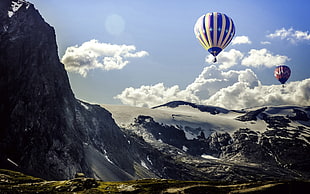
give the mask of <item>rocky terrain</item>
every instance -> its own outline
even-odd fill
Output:
[[[310,107],[282,106],[247,109],[240,111],[231,111],[218,108],[216,114],[212,111],[202,111],[206,110],[215,110],[216,107],[198,106],[188,102],[176,101],[151,109],[122,106],[104,105],[112,114],[119,126],[122,126],[124,132],[136,134],[163,154],[172,158],[174,162],[172,166],[179,166],[181,173],[176,176],[185,180],[197,180],[201,178],[209,180],[241,181],[270,180],[278,179],[282,180],[309,179],[309,167],[310,139]],[[153,167],[153,161],[149,158],[148,167]],[[167,163],[164,168],[168,171],[170,167]]]
[[[152,108],[145,108],[111,105],[95,105],[76,99],[71,89],[66,71],[58,56],[54,28],[47,24],[32,4],[23,0],[1,0],[0,5],[0,116],[0,168],[13,170],[41,178],[34,181],[49,185],[53,189],[68,189],[62,185],[71,184],[78,188],[84,184],[102,188],[107,188],[96,180],[111,181],[128,181],[121,187],[143,189],[137,185],[146,184],[152,187],[159,184],[168,189],[167,182],[174,187],[180,187],[173,184],[185,184],[182,191],[192,187],[185,183],[169,181],[158,179],[170,179],[188,181],[221,181],[213,184],[255,184],[259,181],[273,185],[279,183],[271,181],[292,181],[309,180],[310,172],[310,108],[293,106],[263,107],[240,110],[228,110],[223,108],[176,101]],[[0,186],[5,192],[8,187],[17,189],[28,185],[13,181],[11,186],[9,171],[1,174]],[[79,172],[90,178],[78,183],[74,181],[54,182],[52,181],[72,179]],[[217,191],[219,186],[210,186],[208,182],[198,183],[208,185]],[[148,178],[146,183],[132,180]],[[36,183],[26,182],[26,184],[36,187]]]

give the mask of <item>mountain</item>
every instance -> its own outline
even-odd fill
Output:
[[[236,182],[309,179],[309,163],[310,108],[293,106],[261,107],[239,111],[181,101],[175,101],[152,108],[144,108],[116,105],[95,105],[76,99],[71,89],[66,71],[58,56],[54,28],[47,24],[32,4],[24,0],[1,0],[0,5],[0,143],[0,168],[14,170],[49,180],[60,180],[73,178],[77,173],[83,173],[88,177],[108,181],[119,181],[146,178],[156,178],[186,180],[202,180]]]
[[[247,109],[240,111],[220,111],[216,115],[211,111],[205,111],[201,110],[200,106],[189,103],[178,101],[174,101],[151,109],[125,106],[107,105],[101,105],[111,112],[117,124],[122,127],[124,131],[129,131],[138,135],[154,147],[161,151],[164,155],[168,155],[176,161],[175,165],[183,166],[182,173],[177,176],[185,175],[195,181],[198,177],[210,180],[240,181],[286,179],[309,179],[310,154],[310,107],[286,106],[262,107]],[[221,108],[213,107],[211,107],[218,110]]]
[[[1,104],[0,109],[0,168],[14,169],[44,178],[49,180],[53,179],[57,180],[71,178],[78,172],[82,172],[89,176],[104,180],[127,180],[142,177],[155,177],[152,173],[144,172],[139,159],[136,163],[134,151],[130,146],[125,134],[121,131],[112,118],[110,113],[101,107],[77,100],[72,92],[64,65],[60,63],[58,55],[54,29],[47,24],[31,3],[23,0],[2,0],[0,4],[0,97]]]
[[[187,105],[191,107],[195,108],[201,111],[202,112],[208,112],[212,114],[227,113],[230,111],[228,110],[223,108],[212,106],[200,105],[196,105],[198,104],[182,101],[172,101],[165,104],[154,107],[152,108],[154,109],[162,107],[166,107],[175,108],[180,106]]]

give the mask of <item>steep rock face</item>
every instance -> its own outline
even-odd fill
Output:
[[[126,180],[141,176],[149,177],[148,171],[137,176],[136,169],[142,169],[140,163],[136,164],[126,136],[116,125],[109,112],[98,106],[92,105],[76,100],[71,90],[66,72],[58,57],[54,29],[45,22],[33,5],[23,0],[1,0],[0,5],[0,117],[0,168],[6,168],[15,169],[47,179],[64,179],[74,177],[76,172],[83,172],[88,176],[94,177],[104,180]]]
[[[71,90],[66,73],[63,66],[58,59],[54,32],[53,28],[46,24],[39,14],[30,3],[19,1],[4,1],[10,3],[2,3],[0,16],[1,20],[0,41],[0,57],[1,71],[0,75],[1,91],[1,102],[4,102],[1,107],[0,111],[2,120],[1,125],[1,160],[5,162],[8,158],[24,169],[31,171],[35,168],[36,173],[41,174],[52,174],[58,178],[62,178],[56,174],[62,173],[66,176],[72,174],[72,168],[81,170],[80,163],[82,159],[82,153],[78,154],[72,153],[78,150],[82,150],[80,144],[72,144],[71,138],[75,138],[76,131],[74,127],[75,121],[75,111],[74,96]],[[69,168],[57,168],[60,165],[63,165]],[[75,155],[75,162],[70,158]],[[61,169],[65,172],[56,172]],[[57,142],[53,141],[57,138]]]

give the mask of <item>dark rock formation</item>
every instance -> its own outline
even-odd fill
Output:
[[[165,104],[153,107],[153,109],[154,109],[158,108],[167,106],[165,107],[175,108],[179,106],[185,105],[190,106],[199,110],[202,112],[210,112],[208,113],[212,114],[227,113],[229,112],[229,110],[222,108],[214,106],[198,105],[197,104],[183,101],[172,101]]]
[[[68,177],[77,169],[81,170],[83,154],[78,150],[82,150],[82,144],[75,143],[71,140],[82,141],[77,136],[78,132],[74,126],[76,121],[75,114],[75,99],[70,87],[67,75],[62,64],[59,62],[54,29],[44,22],[38,11],[34,9],[33,5],[19,1],[4,1],[10,3],[2,3],[0,10],[0,43],[0,63],[1,67],[0,74],[1,106],[0,112],[1,122],[1,130],[0,135],[1,143],[1,165],[8,159],[13,161],[22,169],[38,175],[46,175],[46,178],[61,178]],[[10,12],[14,4],[19,4],[20,8],[14,12]]]
[[[257,116],[265,110],[268,108],[266,107],[265,107],[252,111],[250,111],[243,115],[236,118],[236,120],[245,121],[255,121],[257,120]]]
[[[98,106],[92,105],[76,100],[70,86],[66,71],[58,56],[54,29],[46,23],[32,4],[22,0],[2,0],[0,4],[0,116],[0,168],[6,168],[15,169],[47,179],[61,179],[72,178],[78,172],[83,172],[88,176],[111,180],[127,180],[139,176],[135,174],[134,161],[125,134],[116,125],[109,112]]]
[[[294,116],[288,116],[288,118],[295,121],[295,120],[304,121],[309,121],[310,119],[306,112],[303,111],[295,108],[294,110],[293,108],[293,110],[295,114]]]

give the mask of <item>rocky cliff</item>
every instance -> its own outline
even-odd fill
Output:
[[[72,178],[76,172],[84,172],[87,176],[94,177],[104,180],[127,180],[136,177],[135,168],[141,167],[140,163],[135,164],[128,141],[123,133],[115,123],[109,112],[98,106],[92,105],[76,100],[70,86],[64,66],[59,60],[54,29],[47,24],[33,5],[23,0],[1,0],[0,5],[0,116],[0,168],[16,169],[34,175],[48,179],[61,179]]]

